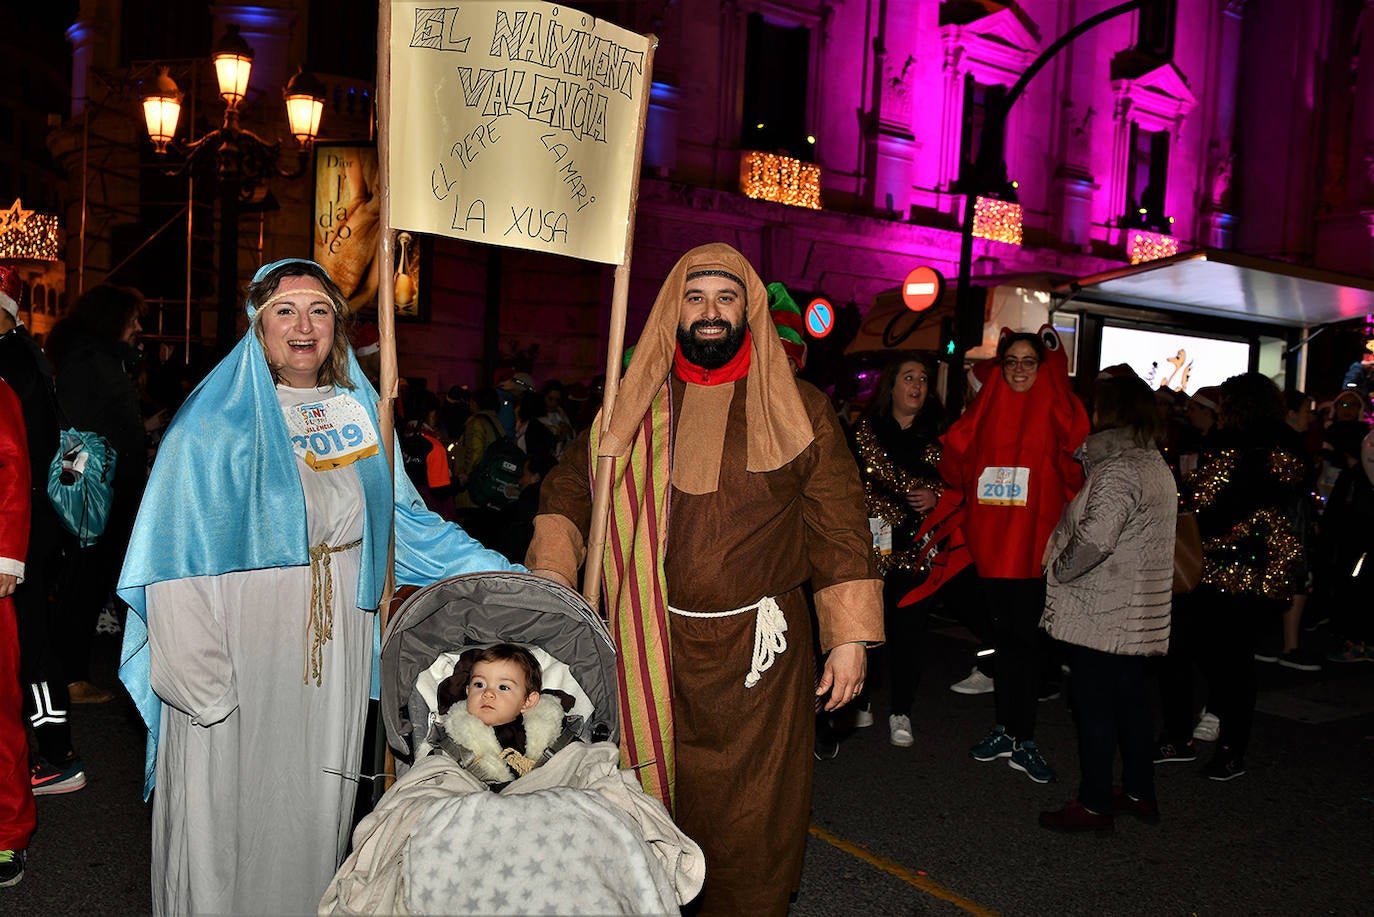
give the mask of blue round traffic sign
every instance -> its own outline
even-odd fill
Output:
[[[811,301],[807,308],[805,316],[805,323],[807,330],[813,338],[822,338],[826,336],[833,330],[835,318],[834,308],[828,300],[822,297],[817,297]]]

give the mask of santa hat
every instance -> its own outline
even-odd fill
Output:
[[[794,367],[794,371],[799,372],[806,365],[807,347],[803,334],[804,324],[800,309],[783,284],[779,282],[767,284],[769,313],[782,344],[784,351]]]
[[[380,347],[379,331],[376,325],[369,323],[359,323],[356,327],[354,335],[354,349],[357,356],[361,357],[379,353]]]
[[[19,304],[22,297],[22,282],[16,270],[11,267],[0,265],[0,305],[17,323]]]

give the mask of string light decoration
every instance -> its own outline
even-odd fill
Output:
[[[741,154],[740,189],[747,197],[814,209],[821,209],[820,189],[821,173],[819,166],[781,155],[747,150]]]
[[[59,259],[59,224],[57,215],[22,209],[22,202],[17,198],[11,207],[0,213],[0,259],[55,261]]]
[[[1178,240],[1174,237],[1155,232],[1143,230],[1131,230],[1129,247],[1130,263],[1134,265],[1175,255],[1179,250]]]
[[[988,197],[978,196],[975,201],[973,236],[980,238],[1021,246],[1023,237],[1023,210],[1020,204]]]

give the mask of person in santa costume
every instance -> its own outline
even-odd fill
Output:
[[[0,888],[17,884],[24,875],[24,852],[35,827],[35,809],[30,780],[27,740],[22,720],[17,625],[12,595],[24,576],[24,561],[28,543],[30,473],[24,423],[18,398],[7,384],[0,380]]]

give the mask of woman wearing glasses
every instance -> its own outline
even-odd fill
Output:
[[[939,474],[963,499],[964,531],[992,618],[996,664],[995,695],[996,721],[992,731],[969,750],[975,761],[1004,759],[1039,784],[1056,777],[1034,740],[1041,671],[1047,660],[1045,638],[1038,628],[1046,599],[1041,557],[1064,508],[1082,485],[1083,474],[1073,454],[1086,438],[1090,426],[1083,406],[1071,389],[1061,340],[1048,324],[1034,334],[1003,329],[997,351],[997,370],[990,373],[977,399],[944,436]]]

